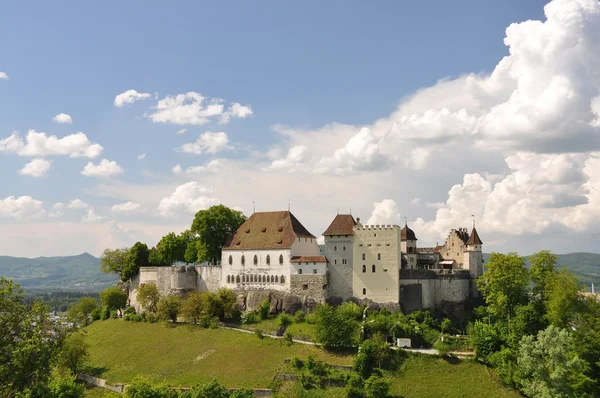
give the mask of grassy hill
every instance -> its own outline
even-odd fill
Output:
[[[28,258],[4,256],[0,256],[0,276],[13,279],[25,289],[61,290],[66,291],[99,291],[116,282],[116,276],[103,273],[100,269],[100,260],[88,253],[74,256]]]
[[[90,347],[90,362],[88,371],[112,382],[128,382],[137,375],[143,375],[156,382],[162,382],[174,386],[191,386],[197,383],[205,383],[214,377],[227,387],[247,387],[262,388],[272,386],[273,380],[279,372],[289,373],[291,365],[284,365],[284,359],[296,356],[302,360],[312,355],[330,364],[347,365],[352,364],[353,356],[333,355],[311,345],[296,344],[288,346],[270,338],[259,339],[256,335],[223,329],[204,329],[199,326],[139,323],[126,322],[121,320],[96,321],[86,328],[86,339]],[[521,395],[500,385],[485,366],[471,360],[454,360],[448,361],[433,357],[416,355],[409,358],[401,369],[394,373],[386,372],[385,377],[390,380],[393,394],[407,398],[432,397],[463,398],[475,397],[498,398],[513,398]],[[346,397],[344,388],[336,388],[304,390],[298,382],[285,382],[281,387],[278,397]],[[90,390],[90,397],[105,397]]]

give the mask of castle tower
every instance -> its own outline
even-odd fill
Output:
[[[415,269],[417,266],[417,239],[415,234],[413,230],[408,227],[405,221],[405,226],[401,229],[400,233],[401,245],[401,251],[407,262],[407,268],[411,269]]]
[[[351,214],[338,214],[323,234],[324,238],[325,246],[324,254],[327,260],[329,297],[334,298],[348,299],[353,296],[353,257],[354,227],[357,223]]]
[[[474,225],[468,240],[465,244],[463,266],[464,269],[468,269],[475,279],[483,274],[483,265],[482,246],[482,242]]]

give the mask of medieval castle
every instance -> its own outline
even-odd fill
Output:
[[[475,228],[470,233],[464,228],[451,230],[443,246],[418,248],[415,233],[406,224],[402,229],[397,225],[364,225],[350,214],[338,214],[323,234],[325,245],[320,247],[315,236],[309,232],[291,212],[287,211],[255,212],[239,228],[231,240],[223,247],[221,264],[216,266],[194,266],[144,267],[130,285],[130,302],[135,305],[136,286],[145,283],[155,283],[162,294],[183,293],[190,291],[215,291],[222,287],[233,289],[249,299],[253,295],[263,297],[268,294],[279,298],[280,304],[287,299],[298,303],[339,302],[346,300],[363,300],[399,308],[406,312],[421,309],[443,310],[445,306],[454,306],[466,303],[478,295],[475,279],[483,273],[482,242]],[[256,305],[257,299],[242,303],[250,309]]]

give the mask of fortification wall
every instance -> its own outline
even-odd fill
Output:
[[[468,271],[464,271],[454,272],[450,274],[437,272],[432,270],[402,270],[400,274],[400,303],[403,310],[407,312],[422,309],[440,309],[444,303],[461,303],[469,300],[472,296],[472,285],[474,281],[471,277]]]
[[[171,267],[170,286],[170,293],[176,293],[183,294],[187,292],[196,290],[197,286],[197,277],[198,275],[195,268],[192,266],[178,266],[176,267]]]
[[[197,276],[196,284],[195,289],[200,292],[210,291],[211,292],[217,291],[221,285],[222,271],[222,266],[196,266],[195,269]]]
[[[310,297],[317,302],[323,303],[327,297],[327,282],[326,275],[312,274],[304,274],[300,275],[290,275],[290,294],[300,297],[304,302]]]
[[[338,297],[345,300],[351,297],[353,292],[352,288],[353,278],[353,236],[325,236],[325,255],[328,261],[327,268],[329,275],[329,282],[328,286],[329,292],[329,297]]]

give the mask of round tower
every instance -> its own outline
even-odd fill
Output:
[[[401,229],[400,233],[401,243],[401,252],[405,257],[407,261],[407,268],[412,269],[417,268],[417,239],[414,231],[407,226],[407,222],[405,222],[405,226]]]
[[[464,258],[463,265],[464,269],[468,269],[472,275],[476,278],[483,274],[483,265],[482,246],[482,242],[474,225],[472,231],[465,245],[464,254]]]

